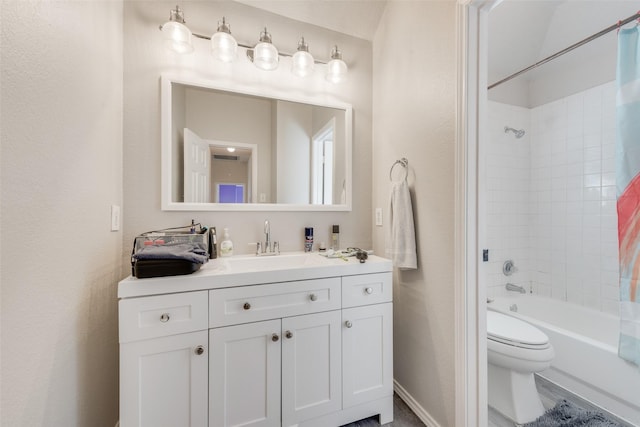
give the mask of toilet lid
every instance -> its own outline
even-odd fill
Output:
[[[487,334],[490,339],[508,344],[530,346],[547,346],[549,341],[547,336],[543,332],[527,322],[505,314],[489,310],[487,313]]]

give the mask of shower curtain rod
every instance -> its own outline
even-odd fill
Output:
[[[569,52],[602,36],[612,31],[620,28],[620,27],[640,18],[640,11],[634,15],[620,21],[613,25],[604,29],[550,56],[501,80],[494,83],[488,86],[489,90],[516,77],[540,66]]]

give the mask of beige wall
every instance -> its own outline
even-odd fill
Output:
[[[387,207],[390,188],[389,169],[395,160],[406,156],[410,165],[409,181],[412,192],[418,251],[418,271],[395,272],[394,283],[394,378],[409,393],[437,424],[443,427],[454,425],[454,296],[453,275],[455,100],[456,86],[455,47],[455,1],[405,1],[388,3],[374,40],[374,114],[373,118],[374,148],[374,207]],[[384,228],[374,227],[374,249],[380,254],[384,249]]]
[[[49,426],[114,427],[118,414],[118,357],[116,285],[121,276],[122,232],[110,232],[110,204],[122,205],[122,82],[123,78],[122,37],[122,2],[118,1],[3,1],[1,7],[2,46],[0,50],[1,68],[1,117],[0,124],[2,187],[1,252],[1,426],[14,427]]]
[[[273,72],[259,71],[241,55],[234,64],[222,64],[211,57],[208,41],[195,39],[196,51],[187,57],[179,57],[163,49],[158,25],[166,21],[170,9],[176,6],[173,2],[125,1],[124,35],[126,42],[124,46],[125,77],[124,82],[124,199],[125,243],[130,242],[137,233],[153,229],[188,224],[193,219],[219,228],[229,227],[236,253],[251,253],[251,248],[247,243],[263,238],[263,221],[270,219],[273,239],[279,241],[282,251],[303,250],[303,230],[306,225],[316,227],[316,241],[329,242],[331,224],[340,224],[343,246],[371,247],[371,126],[372,84],[371,67],[372,55],[370,42],[295,21],[230,1],[202,2],[189,2],[182,5],[188,24],[193,31],[208,34],[223,14],[231,24],[234,36],[243,43],[255,43],[262,27],[267,25],[275,44],[284,51],[293,52],[302,33],[308,42],[311,53],[319,59],[327,60],[333,44],[338,44],[350,69],[348,83],[334,86],[323,79],[323,66],[318,66],[314,78],[300,79],[290,74],[288,63],[284,59],[279,69]],[[354,176],[353,212],[316,213],[294,212],[164,212],[160,210],[160,75],[167,72],[229,83],[249,89],[260,86],[287,96],[308,97],[315,101],[352,104],[354,108]]]

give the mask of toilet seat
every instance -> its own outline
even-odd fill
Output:
[[[532,325],[524,321],[502,313],[493,311],[487,311],[487,338],[492,341],[503,344],[526,349],[539,350],[550,347],[549,338],[541,331]]]
[[[487,311],[487,346],[489,363],[505,367],[518,372],[538,372],[547,368],[550,364],[554,357],[554,350],[546,334],[527,322],[499,312]]]

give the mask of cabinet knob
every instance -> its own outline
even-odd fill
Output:
[[[168,322],[170,319],[170,315],[167,313],[162,313],[160,317],[160,321],[164,323]]]
[[[198,355],[202,355],[204,352],[204,347],[201,345],[200,345],[195,348],[195,354]]]
[[[278,334],[274,333],[272,336],[272,340],[273,342],[277,342],[279,339],[279,338]]]
[[[352,328],[353,324],[351,321],[347,320],[345,323],[345,326],[348,328]]]
[[[293,333],[291,331],[287,330],[285,334],[285,336],[287,339],[291,339],[293,337]]]
[[[373,293],[373,289],[370,287],[369,287],[365,288],[366,295],[367,294],[371,294]]]
[[[250,303],[246,302],[245,302],[243,306],[244,310],[249,310],[251,307]]]
[[[309,297],[311,301],[316,301],[317,299],[317,295],[315,294],[310,294],[310,297]]]

